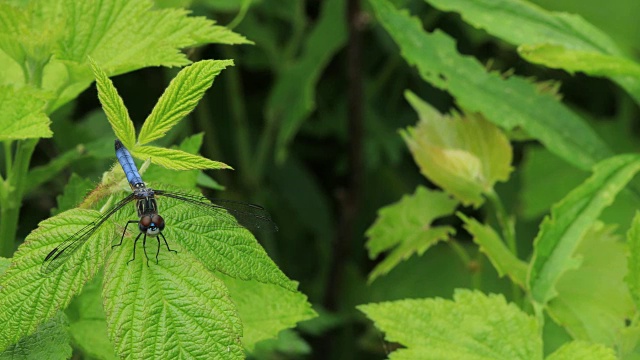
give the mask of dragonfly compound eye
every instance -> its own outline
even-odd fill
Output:
[[[142,216],[139,221],[139,230],[142,232],[146,232],[149,227],[150,227],[152,223],[152,219],[150,216],[146,215],[144,216]]]
[[[164,219],[159,215],[156,214],[151,217],[152,223],[155,224],[155,228],[156,227],[161,231],[164,229],[165,225]]]

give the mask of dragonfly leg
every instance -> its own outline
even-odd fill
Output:
[[[149,261],[148,256],[146,250],[146,237],[147,239],[146,233],[144,233],[143,242],[143,250],[147,261],[147,265],[149,268]]]
[[[162,233],[160,232],[159,234],[163,239],[167,248],[168,251],[173,252],[176,254],[177,254],[177,251],[169,248],[168,243],[166,239]],[[158,241],[159,243],[159,238]]]
[[[157,240],[158,242],[156,256],[156,264],[160,263],[158,261],[158,257],[160,249],[160,240],[158,236]]]
[[[135,260],[135,253],[136,245],[138,240],[142,234],[143,233],[139,233],[137,237],[135,238],[134,242],[133,251],[133,255],[132,259],[130,259],[127,263],[127,264]]]
[[[140,221],[138,220],[132,220],[128,221],[125,227],[120,241],[118,244],[112,245],[112,249],[113,248],[117,246],[119,246],[122,244],[124,236],[125,236],[128,225],[132,223],[137,223]]]

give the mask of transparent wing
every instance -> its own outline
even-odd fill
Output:
[[[271,218],[268,212],[262,206],[237,201],[218,199],[212,199],[199,195],[160,190],[154,190],[155,195],[167,197],[188,203],[206,211],[209,215],[223,219],[226,217],[226,213],[230,214],[235,217],[240,225],[250,230],[265,231],[278,231],[278,228]]]
[[[57,269],[79,248],[85,243],[106,220],[134,199],[134,195],[131,194],[123,199],[112,208],[95,220],[78,231],[67,239],[62,242],[47,255],[44,260],[41,267],[41,274],[48,275]]]

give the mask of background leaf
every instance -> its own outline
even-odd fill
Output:
[[[405,195],[399,202],[379,209],[378,220],[365,232],[368,238],[367,245],[370,257],[374,258],[384,251],[391,250],[384,260],[376,266],[369,276],[369,281],[387,273],[400,262],[407,259],[415,253],[422,255],[427,249],[441,240],[445,240],[456,231],[451,226],[433,226],[433,220],[451,214],[457,205],[457,201],[452,199],[444,193],[427,189],[423,187],[418,187],[413,195]]]
[[[426,177],[466,205],[473,204],[476,208],[484,202],[482,194],[491,191],[496,181],[506,181],[511,171],[512,151],[508,139],[500,130],[480,116],[468,114],[463,115],[443,116],[411,92],[407,92],[406,97],[421,119],[415,127],[410,127],[401,133],[422,173]]]
[[[533,137],[542,143],[551,151],[572,164],[583,169],[589,168],[598,161],[610,156],[611,152],[594,131],[585,124],[583,120],[557,101],[551,95],[540,94],[534,85],[524,79],[514,76],[505,79],[494,73],[488,73],[482,65],[474,59],[462,56],[456,51],[453,39],[440,31],[427,34],[417,20],[396,9],[386,0],[370,0],[378,19],[400,47],[403,57],[409,64],[417,67],[422,78],[434,86],[448,91],[456,98],[456,102],[467,112],[480,112],[489,121],[505,129],[509,130],[520,127]],[[507,96],[510,101],[503,101]]]
[[[412,299],[357,306],[376,324],[380,330],[385,332],[385,338],[389,341],[398,342],[408,348],[394,351],[392,359],[408,359],[427,358],[431,359],[446,357],[473,359],[505,358],[512,359],[542,359],[542,344],[538,334],[538,326],[536,320],[518,309],[515,305],[507,303],[501,295],[485,295],[481,293],[467,290],[457,290],[453,300],[435,299]]]
[[[588,228],[599,216],[604,208],[612,203],[616,195],[631,179],[640,169],[640,159],[635,155],[620,155],[603,161],[594,168],[594,174],[557,204],[552,209],[550,217],[546,217],[540,227],[540,231],[534,243],[534,257],[531,262],[528,282],[535,301],[541,304],[545,304],[557,295],[555,288],[558,280],[568,269],[576,268],[580,262],[574,258],[574,253],[578,245]]]
[[[46,98],[43,93],[27,86],[17,89],[12,86],[0,86],[0,141],[24,139],[30,138],[51,137],[52,133],[49,127],[51,121],[44,112],[44,107],[46,103]]]

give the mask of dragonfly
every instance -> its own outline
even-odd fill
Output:
[[[250,230],[277,231],[277,227],[266,210],[261,206],[237,201],[218,199],[213,199],[202,196],[166,190],[155,189],[148,187],[142,179],[130,153],[119,139],[115,139],[115,146],[116,157],[124,172],[133,193],[121,200],[91,223],[85,226],[65,240],[48,253],[42,264],[41,271],[46,275],[52,273],[59,268],[80,248],[85,244],[108,219],[121,210],[129,203],[135,202],[138,219],[127,221],[119,243],[111,247],[121,246],[129,225],[137,223],[139,232],[134,241],[133,256],[128,262],[135,260],[135,251],[138,240],[142,237],[143,241],[143,250],[148,264],[149,260],[146,250],[146,238],[157,238],[156,265],[158,260],[162,239],[168,251],[178,253],[171,248],[163,232],[167,227],[164,219],[159,213],[159,209],[156,198],[171,198],[187,205],[192,209],[215,219],[228,221],[228,214],[232,215],[237,222],[230,227],[243,227]]]

